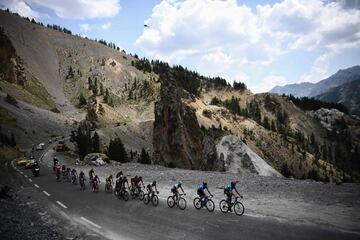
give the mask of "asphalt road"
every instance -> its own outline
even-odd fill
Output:
[[[104,238],[117,239],[360,239],[359,234],[340,231],[336,229],[326,228],[322,226],[313,226],[296,224],[271,218],[262,218],[247,216],[237,216],[233,214],[224,214],[218,211],[211,213],[204,209],[200,210],[194,209],[191,199],[187,199],[187,208],[183,211],[176,207],[170,209],[162,199],[158,206],[146,205],[138,200],[131,200],[125,202],[116,198],[113,194],[105,193],[103,183],[101,184],[99,193],[90,192],[88,182],[86,191],[81,191],[79,185],[75,186],[66,182],[57,182],[51,168],[42,165],[40,177],[33,177],[31,171],[18,168],[18,177],[25,177],[29,183],[39,190],[39,194],[44,194],[62,210],[75,221],[84,224],[94,231],[101,234]]]

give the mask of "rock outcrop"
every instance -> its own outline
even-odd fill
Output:
[[[320,122],[327,130],[332,131],[336,126],[342,119],[344,117],[344,113],[336,109],[329,109],[321,108],[315,111],[308,111],[307,114],[312,117],[320,121]]]
[[[26,76],[25,71],[22,60],[17,56],[15,49],[10,41],[1,28],[0,29],[0,80],[4,80],[9,82],[18,84],[22,86],[26,85]]]
[[[160,100],[155,105],[155,116],[153,142],[154,146],[154,154],[155,156],[154,163],[171,167],[177,167],[189,169],[199,169],[202,161],[202,154],[203,148],[202,144],[203,138],[203,134],[198,123],[194,110],[190,107],[184,104],[181,100],[180,93],[181,89],[177,87],[176,81],[169,72],[160,76],[161,85]]]
[[[216,147],[219,159],[224,162],[225,171],[234,173],[247,174],[256,174],[264,176],[272,176],[281,177],[281,174],[274,169],[255,153],[238,137],[234,135],[228,135],[223,137]]]

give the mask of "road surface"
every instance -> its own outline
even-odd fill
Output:
[[[25,178],[29,184],[38,189],[39,194],[43,194],[69,216],[76,221],[89,227],[89,231],[94,231],[105,238],[114,239],[360,239],[359,233],[346,232],[321,226],[300,225],[272,218],[264,218],[248,216],[237,216],[233,214],[224,214],[218,211],[210,213],[205,209],[199,210],[194,209],[191,199],[187,199],[187,208],[183,211],[176,207],[170,209],[162,199],[157,207],[153,207],[151,204],[147,205],[138,200],[131,200],[125,202],[116,198],[113,194],[105,193],[103,183],[101,184],[99,193],[90,192],[88,182],[86,191],[81,191],[79,185],[75,186],[66,182],[57,182],[52,171],[49,167],[42,165],[40,177],[33,177],[31,171],[19,167],[15,167],[18,177]],[[38,158],[43,154],[36,153]]]

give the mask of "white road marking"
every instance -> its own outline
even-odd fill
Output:
[[[32,182],[32,179],[29,178],[29,180],[28,178],[29,182]]]
[[[80,219],[95,227],[99,229],[103,228],[102,227],[85,218],[84,217],[80,217]]]
[[[24,176],[25,178],[29,178],[28,177],[25,173]]]
[[[22,173],[24,172],[20,171],[21,174],[24,174]]]
[[[64,208],[67,209],[67,205],[66,207],[63,203],[59,202],[61,201],[57,201],[55,202]]]
[[[44,191],[43,192],[44,194],[49,197],[51,196],[48,192]]]
[[[37,188],[39,188],[39,185],[35,184],[33,185]]]

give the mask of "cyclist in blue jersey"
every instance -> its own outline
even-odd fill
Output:
[[[234,196],[236,195],[232,192],[235,190],[236,194],[242,198],[242,194],[241,196],[240,194],[236,188],[236,183],[238,183],[238,181],[232,181],[231,183],[227,185],[224,189],[224,193],[227,197],[227,199],[229,206],[232,206],[231,205],[231,201],[233,196]],[[232,211],[231,208],[232,207],[229,207],[229,210]]]
[[[209,190],[207,186],[207,184],[208,183],[204,182],[200,185],[199,186],[197,190],[197,193],[199,196],[202,202],[206,197],[207,197],[205,191],[206,189],[207,191],[211,197],[212,195]]]

